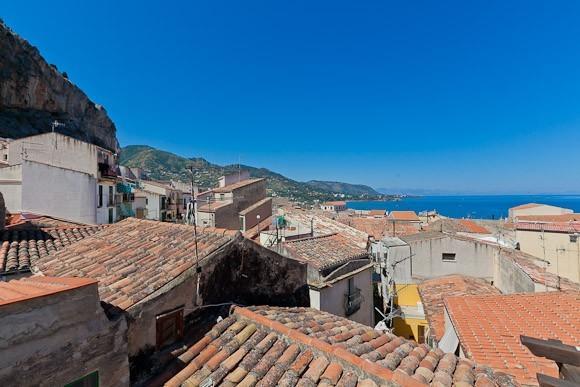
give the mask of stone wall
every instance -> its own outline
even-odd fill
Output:
[[[129,386],[129,370],[127,352],[127,326],[124,318],[119,318],[113,321],[108,320],[100,306],[97,285],[95,284],[45,297],[41,297],[2,306],[0,310],[0,386],[61,386],[76,380],[94,371],[98,371],[101,386]]]

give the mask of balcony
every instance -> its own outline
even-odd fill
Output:
[[[345,316],[349,316],[357,312],[360,308],[362,301],[362,297],[360,289],[356,288],[348,293],[345,294]]]
[[[98,166],[99,177],[104,178],[116,178],[117,176],[116,170],[115,170],[114,166],[104,162],[100,162],[99,161]]]

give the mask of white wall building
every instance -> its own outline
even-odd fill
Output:
[[[115,156],[112,152],[94,145],[57,133],[52,132],[9,141],[5,150],[6,159],[4,168],[0,168],[0,190],[5,198],[8,213],[29,212],[42,214],[82,223],[112,223],[115,219],[114,199],[110,206],[109,194],[115,195]]]

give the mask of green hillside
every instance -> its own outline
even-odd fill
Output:
[[[194,168],[194,184],[203,187],[215,187],[220,176],[238,171],[238,168],[249,171],[251,177],[268,178],[268,188],[273,196],[282,196],[298,202],[312,202],[316,200],[324,201],[336,199],[336,194],[345,193],[344,199],[378,198],[382,196],[369,187],[344,183],[330,182],[328,187],[333,187],[332,191],[325,186],[326,182],[306,183],[293,180],[264,168],[259,168],[243,165],[232,165],[222,166],[213,164],[202,158],[187,158],[165,151],[160,150],[144,145],[132,145],[122,148],[119,163],[129,167],[140,167],[153,179],[165,180],[174,179],[190,182],[191,176],[189,168],[192,164]]]

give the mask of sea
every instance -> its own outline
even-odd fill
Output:
[[[439,214],[449,217],[456,218],[491,219],[507,218],[509,208],[526,203],[539,203],[568,208],[580,213],[580,195],[468,195],[464,196],[433,196],[405,197],[398,201],[347,201],[347,208],[358,210],[385,209],[389,211],[394,210],[411,210],[417,212],[436,210]]]

